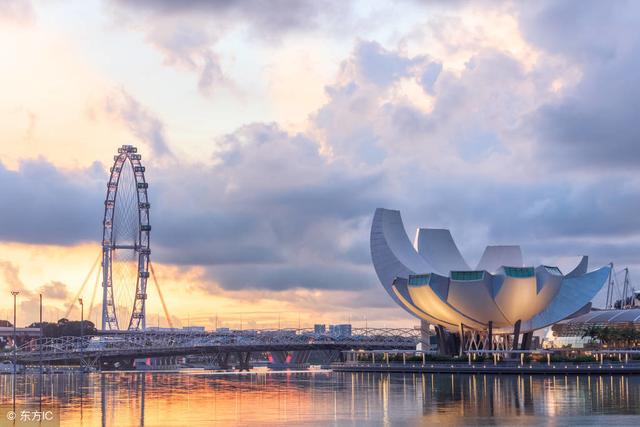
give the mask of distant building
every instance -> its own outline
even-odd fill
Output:
[[[203,326],[188,326],[181,329],[192,332],[205,332],[205,327]]]
[[[295,336],[298,332],[294,329],[280,329],[278,330],[269,332],[269,333],[274,335],[275,336],[283,337],[287,337]]]
[[[326,325],[322,324],[315,324],[314,327],[314,333],[320,335],[322,335],[326,333]]]
[[[147,327],[146,329],[147,331],[160,332],[172,332],[176,331],[176,329],[168,327]]]
[[[339,324],[337,325],[329,325],[329,335],[336,337],[344,337],[351,336],[352,334],[352,328],[351,324]]]

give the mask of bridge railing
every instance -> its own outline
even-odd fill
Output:
[[[81,337],[38,338],[29,341],[17,349],[17,353],[21,355],[48,354],[72,354],[81,352],[94,353],[110,353],[123,351],[209,347],[242,346],[274,346],[328,344],[337,344],[354,346],[367,345],[388,346],[392,348],[397,345],[409,345],[417,341],[419,333],[411,329],[372,328],[364,329],[355,328],[351,335],[335,336],[314,333],[312,329],[286,330],[252,330],[221,332],[181,331],[155,331],[123,332]]]

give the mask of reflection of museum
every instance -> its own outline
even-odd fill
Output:
[[[546,327],[569,317],[588,312],[592,306],[590,302],[608,278],[610,267],[606,266],[587,273],[588,259],[586,255],[571,272],[564,274],[556,266],[525,266],[519,246],[487,246],[477,266],[472,270],[459,251],[449,231],[445,229],[417,229],[413,246],[405,231],[399,211],[378,208],[375,213],[371,233],[371,253],[374,266],[381,283],[394,300],[413,315],[436,326],[441,345],[445,344],[444,338],[459,333],[466,348],[513,348],[514,342],[506,334],[513,334],[517,346],[519,333],[524,333],[521,348],[529,348],[533,331]]]

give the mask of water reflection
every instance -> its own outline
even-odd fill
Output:
[[[62,416],[62,425],[77,426],[145,425],[150,426],[233,424],[254,424],[264,422],[271,424],[329,423],[336,424],[370,423],[391,425],[400,422],[438,422],[447,424],[539,424],[554,419],[559,424],[608,424],[617,425],[640,422],[640,376],[510,376],[470,375],[333,373],[221,374],[197,372],[179,373],[124,373],[19,375],[16,385],[16,405],[59,406]],[[11,404],[13,384],[11,375],[2,375],[0,379],[1,404]]]

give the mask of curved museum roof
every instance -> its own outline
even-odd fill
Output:
[[[487,329],[491,321],[495,332],[512,331],[517,321],[521,321],[521,331],[525,332],[542,328],[574,315],[588,311],[591,306],[590,302],[608,278],[610,268],[606,266],[587,273],[588,259],[585,255],[576,268],[564,276],[556,266],[525,267],[520,246],[487,246],[477,266],[472,270],[459,251],[448,229],[418,229],[413,246],[406,233],[399,211],[378,208],[374,216],[370,240],[372,260],[379,279],[391,297],[406,310],[420,319],[457,331],[460,325],[479,330]]]
[[[604,326],[621,324],[626,325],[631,325],[640,323],[640,308],[633,308],[629,309],[620,309],[598,310],[594,310],[580,316],[562,322],[562,324],[584,326]]]
[[[554,334],[559,337],[581,336],[587,328],[594,326],[618,328],[631,327],[637,328],[640,323],[640,308],[630,308],[626,309],[621,309],[593,310],[587,313],[557,323],[553,327]]]

